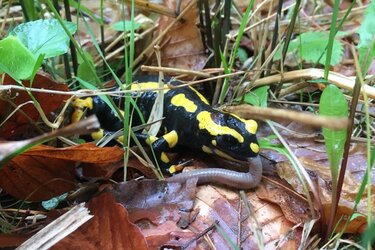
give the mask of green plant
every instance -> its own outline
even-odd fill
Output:
[[[41,65],[44,58],[49,58],[64,54],[68,51],[69,37],[64,33],[62,28],[56,19],[51,19],[47,20],[38,20],[18,25],[14,30],[10,32],[9,36],[0,41],[0,55],[2,59],[0,63],[0,73],[6,73],[16,80],[29,79],[34,76]],[[74,34],[77,30],[77,26],[70,22],[64,22],[67,27],[70,34]],[[20,62],[16,64],[13,62]]]

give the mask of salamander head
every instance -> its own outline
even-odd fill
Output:
[[[259,149],[258,143],[256,138],[257,124],[254,120],[245,120],[231,114],[223,113],[219,114],[211,114],[212,121],[217,125],[215,133],[211,132],[210,131],[211,135],[214,135],[210,145],[205,146],[204,151],[214,154],[227,159],[248,160],[249,158],[257,156]]]

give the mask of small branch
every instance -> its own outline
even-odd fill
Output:
[[[134,1],[136,8],[147,11],[150,11],[156,13],[174,18],[176,17],[176,11],[159,4],[156,4],[149,1],[143,0],[136,0]],[[130,0],[126,0],[127,3],[131,3],[132,1]]]
[[[298,70],[289,72],[282,74],[274,75],[256,80],[254,83],[253,88],[266,85],[269,85],[280,82],[288,82],[296,80],[305,79],[305,80],[322,79],[324,78],[324,70],[313,68],[308,69]],[[328,81],[330,82],[338,87],[351,91],[353,91],[355,84],[355,80],[341,74],[335,72],[329,71]],[[361,91],[361,92],[365,91],[368,97],[375,99],[375,88],[365,84]]]
[[[141,68],[142,71],[155,72],[161,72],[169,74],[184,74],[193,76],[197,76],[205,78],[207,78],[211,77],[211,74],[206,73],[199,71],[190,70],[173,68],[168,67],[164,67],[150,66],[142,65]]]
[[[243,105],[227,107],[224,109],[246,119],[254,119],[255,116],[257,120],[258,119],[269,119],[273,120],[276,119],[281,119],[289,121],[295,121],[304,124],[316,127],[325,127],[334,130],[339,130],[346,129],[348,125],[348,119],[341,117],[334,117],[320,116],[314,115],[307,113],[288,110],[279,109],[271,108],[261,108],[243,104]]]

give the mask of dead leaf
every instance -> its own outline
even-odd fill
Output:
[[[221,188],[216,188],[212,186],[202,186],[198,188],[196,203],[193,210],[198,212],[197,218],[191,226],[198,231],[202,230],[215,221],[219,221],[219,226],[224,230],[224,234],[217,231],[211,232],[208,236],[213,243],[221,249],[228,249],[232,247],[225,238],[226,237],[242,249],[256,249],[259,247],[254,234],[252,230],[259,230],[264,240],[265,248],[275,249],[278,245],[278,241],[284,240],[281,248],[286,245],[295,249],[299,246],[301,229],[292,229],[294,224],[287,220],[278,206],[271,203],[260,200],[255,193],[251,191],[247,192],[246,196],[252,207],[254,214],[249,215],[240,200],[237,192]],[[198,247],[205,249],[208,243],[202,239],[198,241]],[[255,219],[259,226],[251,222]],[[295,237],[289,237],[291,233]]]
[[[112,178],[114,173],[119,169],[123,167],[124,163],[122,159],[119,162],[115,163],[115,164],[111,162],[110,164],[101,164],[83,163],[82,166],[82,172],[85,177],[90,177],[106,179]],[[140,171],[145,177],[149,178],[153,178],[156,176],[155,175],[153,171],[150,167],[144,166],[138,159],[134,157],[130,157],[128,160],[128,169],[131,168]]]
[[[80,228],[56,244],[52,249],[104,249],[140,249],[138,250],[149,249],[144,237],[141,233],[138,227],[129,221],[128,212],[122,205],[116,202],[114,196],[107,192],[93,199],[86,205],[94,216],[94,217]]]
[[[72,16],[72,20],[78,20],[78,25],[79,29],[75,35],[83,46],[93,47],[92,39],[97,39],[98,42],[101,42],[100,29],[100,24],[90,18],[86,17],[84,22],[82,18],[77,18],[77,14],[73,11]],[[104,8],[103,16],[104,24],[104,34],[105,42],[108,42],[114,39],[117,31],[109,27],[116,22],[121,20],[121,13],[122,9],[121,4],[115,2],[109,1],[103,2]],[[79,3],[93,12],[96,18],[101,17],[101,3],[96,1],[83,0]],[[88,25],[93,35],[93,38],[90,35],[87,30],[86,25]],[[93,48],[92,52],[96,52]],[[79,14],[82,15],[82,13]]]
[[[196,180],[192,179],[185,183],[173,183],[162,181],[153,180],[131,181],[117,185],[113,191],[117,201],[124,205],[128,210],[130,220],[135,223],[141,228],[142,232],[151,248],[158,248],[163,245],[177,245],[182,246],[196,235],[194,232],[186,232],[177,225],[188,225],[190,222],[190,213],[193,207],[196,187]]]
[[[160,43],[161,49],[162,66],[186,69],[197,70],[203,69],[207,59],[202,41],[201,34],[196,24],[198,19],[198,8],[193,7],[186,15],[183,20],[175,25],[164,37]],[[173,18],[165,16],[161,16],[158,28],[159,34],[175,19]],[[164,2],[169,9],[175,9],[176,1],[172,0],[169,0]],[[190,1],[186,0],[181,0],[181,10],[183,10]]]
[[[4,233],[0,234],[0,248],[4,249],[7,248],[16,247],[20,245],[30,237],[30,235],[16,234],[2,234]]]
[[[332,180],[330,172],[329,165],[318,162],[312,161],[303,157],[300,161],[308,172],[319,190],[320,196],[325,214],[325,218],[330,218],[330,211],[332,204],[331,198],[332,190]],[[343,219],[336,229],[338,231],[342,230],[343,225],[347,220],[354,206],[354,201],[359,189],[360,183],[352,175],[349,170],[346,174],[338,209],[335,216],[335,225],[342,216]],[[345,232],[348,233],[361,233],[367,223],[365,215],[367,212],[367,195],[361,199],[356,212],[363,215],[358,217],[350,222],[348,227]],[[303,193],[301,184],[297,178],[291,165],[287,162],[278,164],[278,172],[280,177],[284,179],[293,186],[294,190],[300,193]],[[375,207],[375,195],[372,195],[370,207]],[[372,193],[374,193],[375,189],[374,185],[372,185]]]
[[[97,147],[92,143],[82,144],[82,145],[63,148],[56,148],[44,145],[38,146],[14,158],[7,164],[3,168],[0,172],[0,186],[9,194],[19,199],[26,199],[32,201],[37,201],[49,199],[53,197],[74,189],[76,184],[75,173],[76,162],[82,162],[96,164],[108,164],[115,163],[121,160],[123,153],[122,149],[115,147],[107,147],[103,148]]]
[[[317,135],[317,131],[313,129],[297,123],[292,123],[287,126],[290,131],[282,131],[282,134],[295,155],[297,156],[309,174],[318,189],[325,214],[325,218],[330,218],[332,182],[331,173],[324,144],[315,140],[314,135]],[[336,224],[339,218],[343,217],[343,221],[338,226],[335,230],[340,231],[349,216],[354,205],[354,201],[363,177],[367,163],[365,146],[360,144],[352,144],[350,149],[347,167],[341,196],[335,222]],[[297,192],[304,195],[303,188],[292,165],[287,161],[286,157],[274,151],[263,151],[269,158],[279,163],[276,165],[278,174],[281,178],[287,181],[293,188]],[[365,216],[358,216],[355,220],[351,221],[345,233],[360,233],[364,228],[366,221]],[[364,196],[359,204],[356,212],[365,215],[367,210],[367,200]],[[372,181],[372,192],[375,192],[375,179],[373,176]],[[371,198],[372,208],[375,204],[375,196]],[[308,134],[313,136],[306,136]]]
[[[0,137],[7,139],[16,137],[26,132],[33,127],[32,121],[37,121],[40,116],[32,103],[30,103],[25,105],[21,108],[7,120],[0,131]],[[63,106],[64,101],[68,99],[69,95],[58,95],[54,94],[33,92],[33,95],[40,104],[44,112],[48,118],[49,113],[54,111]],[[54,90],[61,91],[68,91],[67,85],[59,83],[54,80],[48,75],[44,73],[38,73],[35,78],[32,86],[33,88]],[[31,100],[30,96],[28,95],[26,91],[13,90],[7,93],[7,96],[3,96],[6,100],[10,100],[17,106],[21,105]],[[0,100],[0,120],[4,121],[15,108],[5,101]],[[5,74],[4,85],[16,85],[16,82],[12,78]],[[29,81],[23,81],[24,87],[30,87]]]

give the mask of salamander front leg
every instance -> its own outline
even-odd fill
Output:
[[[175,147],[178,142],[178,136],[177,132],[174,130],[158,138],[153,136],[141,135],[137,135],[137,137],[141,144],[144,145],[146,144],[151,146],[154,154],[159,166],[164,173],[174,174],[177,170],[175,165],[171,164],[169,159],[165,152],[166,152]]]

